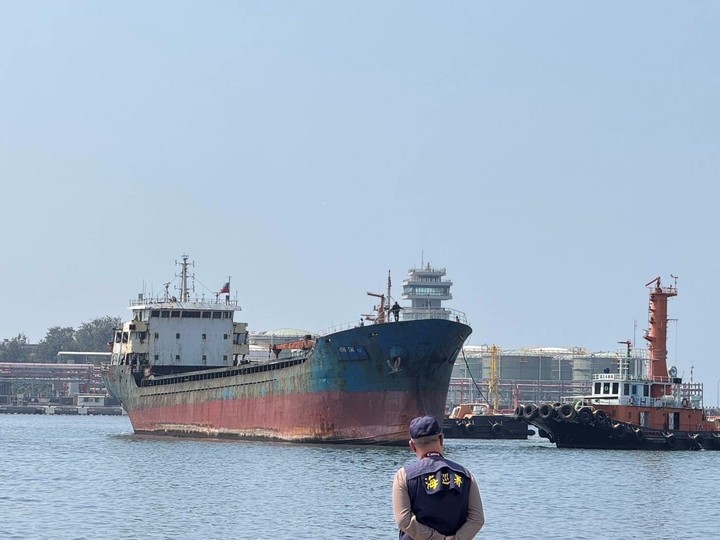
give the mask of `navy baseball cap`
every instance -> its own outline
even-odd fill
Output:
[[[436,435],[441,433],[441,429],[436,419],[431,416],[424,416],[413,419],[410,423],[410,435],[412,439],[416,439],[429,436]]]

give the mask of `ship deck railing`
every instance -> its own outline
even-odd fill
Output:
[[[402,321],[435,319],[446,320],[453,320],[459,323],[468,324],[466,314],[458,310],[446,308],[422,308],[404,307],[400,312],[399,320]],[[322,336],[361,326],[359,321],[350,321],[336,324],[318,331],[315,335]],[[385,321],[380,323],[375,320],[364,318],[362,320],[362,326],[368,326],[395,322],[394,315],[388,311],[385,316]]]
[[[592,381],[621,381],[626,382],[649,383],[672,384],[678,384],[676,378],[665,376],[644,377],[631,374],[607,373],[598,373],[592,375]]]
[[[151,387],[182,383],[205,380],[219,379],[228,377],[273,371],[304,363],[307,359],[307,356],[303,356],[271,362],[236,366],[231,368],[225,368],[204,370],[196,372],[177,374],[153,376],[141,379],[139,387]]]
[[[155,307],[165,307],[170,308],[174,307],[177,309],[185,307],[193,307],[198,305],[227,306],[237,308],[240,303],[236,300],[231,300],[207,298],[202,297],[190,298],[186,301],[181,301],[174,297],[157,297],[153,298],[132,299],[130,302],[130,307],[142,306]]]
[[[561,401],[575,404],[576,408],[582,406],[603,405],[624,406],[631,405],[652,408],[670,407],[683,408],[693,408],[693,402],[689,397],[669,396],[664,397],[672,397],[673,399],[656,398],[647,396],[619,396],[605,395],[601,396],[593,395],[585,395],[565,398]],[[684,401],[689,405],[682,405]]]

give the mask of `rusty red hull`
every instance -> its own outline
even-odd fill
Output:
[[[285,396],[208,402],[197,404],[181,404],[130,413],[130,417],[136,432],[185,436],[204,436],[217,438],[272,439],[302,442],[322,441],[339,443],[404,444],[407,440],[407,425],[418,412],[414,396],[405,392],[392,392],[380,393],[364,392],[349,394],[338,392],[328,392],[319,394],[290,394]],[[431,411],[443,410],[446,394],[440,391],[424,396],[424,409]]]

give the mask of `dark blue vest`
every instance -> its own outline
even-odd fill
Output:
[[[439,454],[435,454],[423,458],[405,467],[407,478],[407,486],[413,512],[418,522],[430,527],[445,535],[453,535],[467,521],[467,514],[471,480],[470,473],[462,466],[445,458]],[[400,540],[411,540],[410,536],[401,531]]]

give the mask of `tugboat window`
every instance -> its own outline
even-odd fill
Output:
[[[610,392],[610,384],[608,383],[604,383],[603,388],[603,394],[609,394]]]
[[[601,392],[601,383],[597,382],[594,386],[594,394],[600,394]]]
[[[643,388],[643,394],[645,397],[649,396],[649,387],[648,385],[644,385]]]
[[[169,318],[170,316],[170,312],[168,311],[163,310],[161,313],[161,317],[164,318]]]
[[[619,383],[613,383],[613,388],[612,393],[617,396],[619,388]]]
[[[212,317],[212,313],[210,312],[202,312],[202,318],[204,318],[208,319]]]
[[[221,312],[213,312],[213,319],[220,319],[222,314]]]

